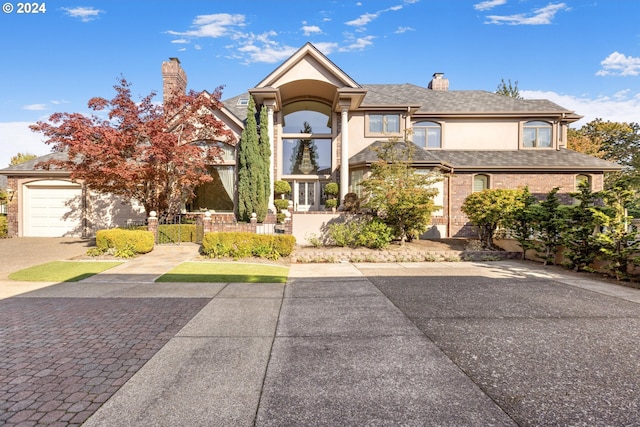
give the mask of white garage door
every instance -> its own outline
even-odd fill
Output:
[[[23,235],[33,237],[49,237],[82,236],[82,191],[80,185],[62,181],[43,181],[29,184],[24,187],[24,226]]]

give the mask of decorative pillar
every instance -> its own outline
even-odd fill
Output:
[[[156,211],[151,211],[147,220],[147,230],[153,234],[154,236],[154,240],[158,241],[157,240],[158,220]]]
[[[274,159],[275,145],[274,118],[274,108],[273,104],[266,104],[267,108],[268,127],[268,131],[269,143],[271,147],[270,153],[269,164],[269,169],[270,185],[269,194],[268,209],[272,210],[277,213],[277,211],[274,205],[274,191],[275,171]]]
[[[341,152],[340,175],[340,199],[342,204],[347,193],[348,193],[349,181],[349,167],[348,163],[349,155],[349,144],[348,137],[349,133],[348,122],[348,107],[343,106],[341,112]]]

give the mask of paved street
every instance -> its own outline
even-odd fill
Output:
[[[103,273],[84,282],[52,285],[0,301],[0,422],[11,425],[160,426],[438,425],[464,426],[489,425],[640,425],[638,413],[640,402],[640,291],[526,262],[366,264],[295,264],[287,284],[155,283],[152,271],[193,257],[185,248],[174,254],[166,250]]]

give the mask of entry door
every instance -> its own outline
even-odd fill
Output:
[[[314,209],[316,192],[316,182],[297,182],[297,211],[308,211]]]

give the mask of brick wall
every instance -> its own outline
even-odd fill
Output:
[[[567,194],[577,191],[575,180],[576,173],[489,173],[490,189],[515,189],[527,186],[532,194],[539,200],[543,200],[553,188],[560,187],[558,195],[562,203],[571,204],[572,198]],[[473,191],[473,179],[476,173],[455,173],[451,178],[451,218],[447,217],[447,206],[444,210],[445,216],[441,218],[434,218],[433,225],[451,223],[451,237],[471,237],[476,236],[475,230],[464,213],[460,209],[466,197]],[[590,174],[592,185],[592,190],[597,191],[602,190],[604,179],[603,174]],[[447,194],[448,187],[445,183],[445,204],[448,199]]]

